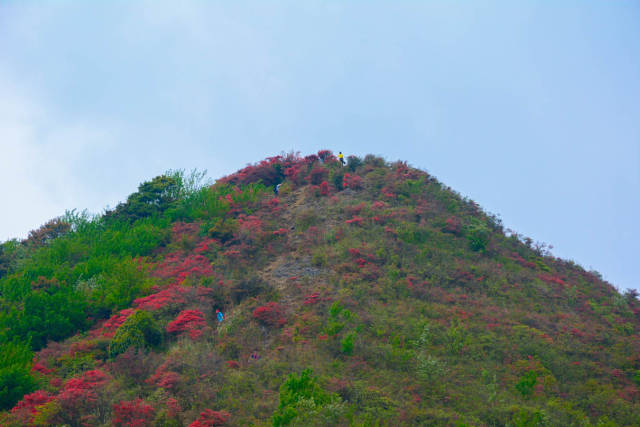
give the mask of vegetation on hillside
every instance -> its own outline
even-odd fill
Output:
[[[170,172],[143,184],[118,207],[96,217],[71,212],[34,230],[25,241],[10,240],[0,246],[0,425],[202,426],[225,425],[366,425],[608,426],[640,424],[640,302],[634,290],[621,294],[597,274],[551,255],[544,246],[502,228],[500,221],[424,172],[371,155],[361,158],[350,156],[344,168],[329,150],[305,157],[294,154],[269,158],[210,184],[202,184],[202,174]],[[225,313],[223,322],[217,320],[216,309]],[[282,182],[278,196],[272,190]]]

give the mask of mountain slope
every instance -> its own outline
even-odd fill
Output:
[[[554,256],[528,239],[504,231],[499,221],[422,171],[373,156],[351,157],[344,168],[329,151],[302,158],[295,155],[272,157],[207,186],[198,186],[199,176],[170,173],[146,183],[113,210],[96,219],[71,213],[34,231],[25,242],[4,242],[0,256],[0,355],[0,403],[6,411],[0,417],[3,425],[331,425],[637,425],[640,421],[640,304],[634,292],[621,295],[598,275]],[[282,182],[278,196],[272,188]]]

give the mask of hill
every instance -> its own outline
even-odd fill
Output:
[[[374,156],[350,157],[344,168],[329,150],[305,157],[292,154],[267,159],[205,186],[199,173],[170,172],[143,184],[119,206],[96,217],[71,212],[31,232],[27,240],[5,242],[0,247],[0,424],[5,425],[168,425],[416,425],[539,426],[640,425],[640,302],[634,290],[621,294],[597,274],[551,255],[545,246],[503,228],[499,220],[425,172]],[[273,186],[281,183],[277,197]]]

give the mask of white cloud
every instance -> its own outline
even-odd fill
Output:
[[[54,217],[63,214],[66,209],[89,202],[88,208],[99,210],[103,207],[97,196],[91,197],[91,190],[73,170],[86,159],[88,154],[94,156],[110,146],[109,132],[94,123],[70,123],[63,120],[37,96],[6,73],[1,73],[0,78],[0,181],[3,185],[2,193],[2,207],[0,211],[0,240],[16,237],[24,237],[28,232]]]

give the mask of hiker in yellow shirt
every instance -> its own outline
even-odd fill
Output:
[[[340,151],[338,155],[338,158],[342,165],[343,167],[345,164],[344,155],[343,155],[341,151]]]

